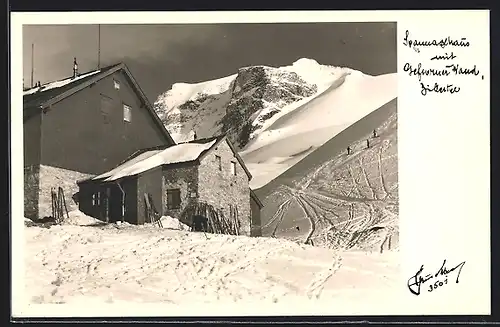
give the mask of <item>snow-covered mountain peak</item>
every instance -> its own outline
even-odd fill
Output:
[[[291,71],[296,73],[303,79],[310,83],[315,83],[318,87],[322,88],[327,86],[340,76],[349,73],[354,72],[354,70],[346,67],[343,67],[319,64],[316,60],[307,58],[300,58],[291,65],[289,66],[282,67],[283,70]]]
[[[286,122],[287,126],[291,124],[307,125],[311,128],[321,122],[325,125],[344,124],[346,120],[350,121],[357,110],[344,108],[347,101],[358,99],[360,89],[369,98],[368,93],[372,93],[369,89],[365,89],[363,85],[373,85],[367,81],[376,78],[350,68],[319,64],[315,59],[301,58],[287,66],[275,67],[260,65],[241,67],[233,75],[196,83],[175,83],[171,89],[160,95],[155,103],[155,109],[175,140],[187,140],[196,132],[197,137],[210,137],[224,132],[240,150],[244,150],[261,135],[265,136]],[[339,103],[326,106],[322,118],[309,115],[300,121],[291,118],[290,114],[296,111],[301,118],[305,113],[301,108],[309,102],[322,103],[325,93],[339,93]],[[372,110],[393,98],[382,96],[382,103],[369,103]],[[386,83],[382,83],[372,92],[385,94],[384,90]],[[392,82],[388,81],[388,92],[392,95]],[[337,115],[336,111],[345,112],[346,117]]]
[[[321,65],[316,61],[317,60],[306,58],[301,58],[297,60],[291,65],[292,69],[299,73],[300,72],[305,72],[309,70],[317,70],[327,66]]]

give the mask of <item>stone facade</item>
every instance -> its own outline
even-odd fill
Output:
[[[75,181],[90,177],[90,175],[78,172],[50,166],[41,165],[39,168],[38,211],[38,218],[42,218],[46,216],[52,216],[52,211],[51,188],[53,188],[57,191],[58,187],[63,187],[65,199],[69,211],[78,209],[78,205],[73,201],[72,197],[74,193],[78,192],[79,188]]]
[[[174,168],[165,167],[163,171],[162,187],[163,187],[162,191],[163,197],[162,201],[163,209],[163,215],[168,215],[172,217],[180,218],[182,212],[191,201],[195,200],[198,194],[198,185],[199,181],[198,176],[198,166],[193,165],[193,166]],[[168,189],[180,189],[181,204],[179,209],[168,209],[167,192]]]
[[[38,165],[32,165],[24,167],[24,216],[31,219],[36,219],[38,216],[38,202],[39,188],[40,182],[39,178],[40,168]]]
[[[235,206],[238,211],[240,226],[240,234],[245,235],[250,235],[251,231],[250,192],[248,177],[243,168],[240,164],[226,141],[222,141],[204,157],[202,159],[198,168],[198,201],[210,204],[216,208],[222,210],[225,216],[230,216],[230,205]],[[234,175],[231,167],[232,163],[236,163],[236,174]],[[215,156],[220,156],[220,169],[219,166],[219,161]]]
[[[71,209],[77,208],[70,196],[78,190],[75,180],[102,173],[116,167],[120,162],[140,149],[171,144],[172,140],[160,122],[154,119],[155,115],[146,108],[144,102],[125,70],[119,70],[60,101],[43,111],[38,109],[38,105],[56,94],[48,91],[50,96],[44,96],[45,92],[23,97],[29,104],[24,109],[23,138],[24,142],[25,216],[34,219],[51,215],[51,187],[63,186],[67,204]],[[123,118],[123,107],[124,103],[132,108],[132,121],[126,122]],[[114,80],[121,84],[119,89],[114,88]],[[36,101],[37,94],[40,96],[40,103],[32,107]],[[31,112],[36,112],[35,116],[27,114]]]

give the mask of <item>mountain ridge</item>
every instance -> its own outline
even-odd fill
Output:
[[[238,148],[242,148],[263,129],[267,126],[266,122],[279,113],[288,105],[320,94],[331,82],[345,73],[355,71],[348,68],[321,65],[310,59],[301,58],[290,66],[274,67],[263,65],[248,66],[239,68],[235,74],[197,83],[174,83],[171,89],[158,96],[154,104],[156,112],[165,124],[170,133],[174,135],[176,140],[185,140],[192,137],[194,131],[201,137],[209,137],[217,133],[227,133]]]
[[[396,74],[372,76],[350,68],[322,65],[313,59],[301,58],[288,66],[276,67],[261,65],[240,67],[235,74],[197,83],[175,83],[171,89],[160,95],[155,103],[155,109],[171,134],[177,142],[189,141],[195,137],[202,138],[225,133],[237,149],[254,177],[251,181],[251,189],[258,189],[277,177],[330,139],[373,111],[397,97]]]

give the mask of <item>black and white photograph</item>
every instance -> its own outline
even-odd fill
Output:
[[[477,29],[475,34],[460,26],[461,15],[449,13],[449,36],[436,33],[437,13],[429,14],[429,29],[417,29],[419,18],[388,13],[338,14],[329,20],[319,14],[307,22],[300,16],[261,16],[236,23],[243,13],[203,14],[196,16],[155,13],[142,16],[125,13],[91,19],[91,13],[50,13],[45,18],[27,15],[13,19],[12,117],[13,157],[13,225],[16,218],[20,227],[14,227],[13,280],[18,314],[30,314],[63,316],[212,315],[273,315],[351,315],[451,313],[468,303],[469,312],[486,313],[488,282],[481,269],[489,262],[488,223],[486,200],[487,171],[468,173],[487,157],[487,106],[486,99],[489,74],[483,33],[484,14],[468,14]],[[478,147],[473,159],[460,149],[472,142]],[[475,247],[467,247],[462,239],[473,234]],[[474,228],[465,222],[473,214],[476,218]],[[475,106],[475,116],[464,111]],[[17,219],[24,211],[24,224]],[[19,108],[22,93],[22,122]]]
[[[33,303],[67,303],[77,300],[91,301],[172,302],[245,300],[280,301],[287,296],[324,300],[354,291],[360,295],[384,286],[397,271],[398,230],[396,22],[371,23],[239,24],[197,25],[69,25],[25,26],[23,30],[25,216],[27,231],[26,285]]]

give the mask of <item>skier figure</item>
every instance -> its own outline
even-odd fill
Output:
[[[347,155],[349,155],[351,151],[351,149],[349,145],[347,148]]]
[[[299,226],[296,226],[297,231],[301,231],[300,230]]]
[[[370,148],[370,144],[369,139],[365,140],[367,141],[367,148]]]
[[[377,136],[376,129],[374,129],[373,132],[373,138],[376,138]]]

